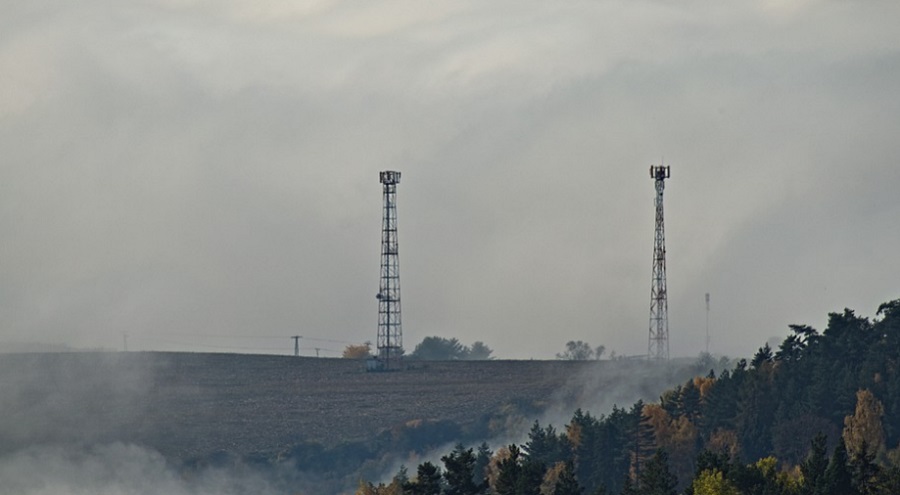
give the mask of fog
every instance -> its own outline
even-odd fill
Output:
[[[311,493],[322,495],[353,492],[360,477],[371,481],[389,480],[403,464],[413,473],[418,464],[427,460],[437,463],[460,441],[489,444],[494,450],[512,443],[524,443],[534,420],[562,429],[577,407],[597,416],[609,413],[613,407],[630,408],[636,400],[655,401],[663,391],[706,369],[682,363],[654,367],[643,361],[609,361],[586,363],[531,364],[560,377],[558,392],[545,396],[524,394],[509,402],[499,402],[490,410],[479,409],[457,425],[456,434],[464,436],[426,452],[392,443],[389,436],[414,436],[423,442],[425,433],[405,432],[396,428],[410,421],[445,419],[433,409],[393,415],[393,422],[379,423],[368,418],[372,404],[354,404],[353,400],[312,404],[326,418],[301,418],[295,410],[307,410],[314,399],[312,378],[303,378],[314,367],[326,367],[333,374],[350,375],[332,383],[343,383],[351,388],[317,391],[358,397],[362,370],[348,371],[347,360],[327,360],[343,366],[329,366],[324,360],[195,354],[62,352],[58,353],[0,354],[0,478],[4,481],[0,494],[115,494],[172,493],[176,494]],[[334,452],[307,447],[313,441],[346,449],[379,447],[358,455],[359,461],[336,461]],[[443,388],[447,409],[458,409],[468,383],[460,388]],[[361,428],[345,422],[366,424],[370,429],[362,438],[348,434]],[[339,403],[355,408],[352,412],[321,409]],[[427,363],[419,363],[417,371],[408,371],[427,380]],[[269,391],[263,394],[248,392],[248,387]],[[484,433],[475,439],[465,429]],[[315,458],[327,455],[336,465]],[[457,369],[475,365],[459,362]],[[429,400],[441,398],[435,390]],[[430,435],[442,435],[446,434],[430,429]],[[305,368],[295,367],[303,360]]]
[[[154,451],[133,445],[115,443],[97,446],[82,450],[47,447],[31,448],[0,458],[0,475],[4,481],[0,493],[20,495],[70,495],[80,494],[115,495],[165,494],[180,495],[223,495],[253,493],[266,494],[285,493],[284,489],[278,490],[261,476],[232,469],[211,469],[184,476],[168,465],[163,457]]]
[[[784,334],[792,322],[823,327],[827,313],[849,307],[868,313],[897,295],[897,216],[900,47],[897,3],[818,0],[713,5],[706,2],[458,2],[424,5],[406,0],[314,2],[157,0],[122,2],[4,2],[0,41],[0,233],[0,340],[121,350],[127,332],[130,350],[190,350],[291,353],[290,335],[304,335],[303,354],[337,355],[346,343],[375,340],[381,194],[377,171],[394,168],[404,173],[398,196],[405,344],[410,349],[429,334],[485,342],[501,357],[550,359],[569,340],[584,340],[628,356],[647,352],[654,190],[646,169],[664,160],[673,170],[665,194],[672,354],[693,357],[705,344],[704,293],[711,293],[712,352],[747,357],[763,338]]]
[[[380,170],[400,170],[398,209],[405,347],[410,352],[426,335],[485,342],[500,358],[551,359],[570,340],[582,340],[622,355],[643,355],[647,348],[653,220],[652,164],[672,165],[665,198],[670,333],[672,356],[696,356],[706,345],[705,293],[711,293],[710,352],[742,358],[795,322],[824,328],[828,312],[850,307],[870,316],[880,303],[897,298],[900,128],[900,4],[886,0],[729,3],[644,1],[419,3],[408,0],[284,2],[273,0],[0,1],[0,350],[167,350],[290,354],[298,334],[303,355],[338,356],[345,345],[375,340],[381,208]],[[157,370],[141,367],[47,372],[37,359],[0,379],[1,494],[271,493],[298,483],[240,466],[184,471],[141,442],[140,415]],[[598,414],[656,396],[666,382],[633,369],[610,387],[606,377],[583,377],[551,400],[582,405]],[[531,418],[522,418],[493,442],[521,441]],[[561,427],[572,412],[562,405],[540,418]]]

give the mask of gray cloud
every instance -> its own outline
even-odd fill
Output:
[[[663,158],[674,167],[666,198],[672,350],[679,355],[695,355],[704,343],[703,293],[712,292],[713,351],[742,356],[795,321],[823,325],[826,313],[850,305],[869,315],[879,303],[899,296],[889,274],[898,273],[896,172],[900,38],[891,24],[899,8],[890,2],[770,2],[745,6],[652,2],[545,4],[458,2],[437,6],[406,2],[217,2],[162,0],[122,4],[41,2],[7,6],[0,37],[0,232],[0,326],[4,338],[117,348],[127,330],[133,349],[291,348],[289,340],[199,339],[198,334],[249,336],[293,335],[352,341],[374,340],[381,199],[375,172],[389,168],[404,171],[399,198],[401,262],[407,348],[431,334],[486,341],[500,356],[550,358],[570,339],[586,340],[629,355],[646,349],[652,228],[652,184],[645,169]]]

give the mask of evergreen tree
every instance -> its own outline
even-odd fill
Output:
[[[621,495],[643,495],[637,488],[632,481],[630,477],[626,476],[622,486]]]
[[[540,489],[545,473],[544,465],[535,461],[526,458],[523,461],[522,472],[517,495],[540,495]]]
[[[445,466],[444,478],[447,484],[445,491],[445,495],[477,495],[483,493],[484,487],[473,482],[474,474],[475,456],[472,449],[465,449],[462,444],[458,444],[454,450],[448,455],[442,457],[441,459]]]
[[[641,477],[644,465],[653,454],[657,447],[654,430],[647,417],[643,414],[644,404],[640,400],[631,408],[629,426],[626,431],[631,441],[629,456],[631,461],[630,470],[632,477],[637,480]]]
[[[575,476],[587,490],[592,490],[604,483],[610,486],[610,478],[615,477],[619,480],[627,468],[627,456],[625,460],[625,468],[621,469],[614,462],[615,457],[622,448],[622,444],[616,428],[616,421],[627,413],[623,410],[614,406],[612,414],[601,422],[580,409],[576,410],[570,422],[566,427],[566,437],[571,454],[571,458],[574,462]]]
[[[802,494],[807,495],[829,495],[826,491],[826,472],[828,465],[828,460],[826,456],[826,448],[827,438],[821,433],[811,441],[811,446],[809,454],[807,458],[800,466],[803,477]]]
[[[852,475],[850,470],[848,456],[845,441],[841,438],[835,448],[825,473],[825,484],[826,488],[825,492],[829,495],[856,495],[857,493],[853,487],[852,482]]]
[[[529,433],[529,438],[524,447],[524,453],[529,459],[549,466],[566,460],[571,457],[571,450],[567,441],[565,435],[559,434],[551,424],[545,428],[541,428],[537,420],[535,421]]]
[[[483,442],[478,448],[476,455],[475,463],[473,467],[473,482],[477,485],[487,486],[487,482],[486,478],[487,474],[487,469],[490,463],[493,453],[490,449],[487,443]]]
[[[850,463],[853,482],[853,487],[859,495],[877,495],[878,491],[880,472],[880,468],[874,461],[875,453],[870,450],[864,440],[859,450],[851,455]]]
[[[773,356],[771,348],[767,342],[763,347],[759,348],[759,349],[751,361],[751,367],[755,369],[759,369],[767,363],[771,363],[773,360]]]
[[[410,481],[408,477],[408,471],[404,464],[399,469],[397,474],[393,478],[391,484],[401,487],[401,488],[407,485]]]
[[[501,460],[498,464],[498,473],[496,481],[493,488],[493,493],[497,495],[516,495],[517,491],[518,481],[521,475],[521,466],[519,460],[521,453],[517,445],[513,444],[508,447],[509,456]]]
[[[696,386],[693,379],[690,379],[682,388],[680,400],[680,414],[686,417],[694,423],[701,414],[701,404],[700,391]]]
[[[574,474],[574,468],[571,462],[566,462],[564,468],[559,477],[555,485],[553,495],[582,495],[583,489],[578,483]]]
[[[668,456],[662,449],[658,449],[651,459],[646,463],[645,468],[640,477],[640,493],[643,495],[676,495],[677,480],[675,476],[669,469]]]
[[[775,407],[773,403],[774,395],[771,389],[770,374],[774,371],[769,364],[765,364],[750,371],[739,392],[739,397],[737,406],[738,412],[735,420],[742,453],[745,459],[759,459],[771,453],[771,430]]]
[[[426,462],[418,465],[416,479],[412,481],[408,481],[402,486],[407,495],[441,495],[441,482],[442,476],[440,468],[430,462]]]
[[[509,456],[501,461],[498,466],[499,471],[493,494],[498,495],[540,495],[540,486],[543,479],[544,469],[542,465],[534,461],[523,458],[521,451],[516,445],[509,445]]]

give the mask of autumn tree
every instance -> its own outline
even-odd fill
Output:
[[[694,472],[694,462],[698,440],[698,431],[686,415],[673,419],[661,406],[654,404],[644,405],[643,413],[646,423],[652,427],[657,446],[670,454],[671,468],[679,479],[690,479]]]
[[[846,417],[844,421],[845,426],[843,436],[851,456],[860,452],[865,444],[867,449],[876,456],[884,450],[884,432],[881,419],[884,414],[884,406],[869,390],[863,389],[856,392],[857,402],[854,414]]]
[[[346,346],[342,354],[342,357],[348,359],[363,359],[368,358],[371,354],[371,343],[367,343],[361,344],[351,344]]]
[[[691,488],[694,495],[742,495],[734,483],[725,478],[722,472],[718,470],[704,470],[696,476],[692,483]]]
[[[389,484],[379,483],[378,485],[368,482],[361,482],[354,495],[405,495],[402,486],[395,480]]]

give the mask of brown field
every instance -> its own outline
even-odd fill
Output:
[[[526,425],[541,415],[556,412],[564,419],[576,407],[607,409],[614,402],[627,407],[637,398],[653,399],[670,384],[682,381],[686,374],[660,370],[648,373],[643,362],[477,361],[419,362],[400,372],[366,373],[362,362],[340,359],[228,354],[154,353],[57,353],[0,355],[0,451],[7,452],[27,446],[46,444],[85,444],[120,441],[149,446],[172,458],[203,457],[217,452],[273,454],[302,442],[317,442],[327,446],[374,438],[380,431],[415,420],[448,420],[465,427],[515,408]]]

